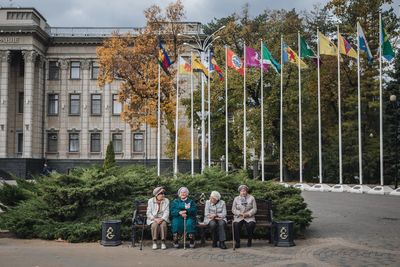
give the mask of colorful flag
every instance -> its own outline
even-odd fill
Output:
[[[320,54],[329,55],[333,55],[333,56],[337,55],[337,47],[325,36],[321,33],[319,31],[319,37],[318,35],[320,50]]]
[[[359,49],[362,50],[367,53],[367,57],[369,62],[371,62],[373,58],[372,54],[369,47],[364,33],[363,30],[358,22],[357,23],[357,28],[359,43]]]
[[[261,57],[259,52],[250,47],[246,47],[246,66],[252,67],[261,68],[260,63],[260,61]],[[268,71],[269,66],[267,63],[263,63],[263,69],[264,71]]]
[[[308,58],[315,57],[315,54],[308,44],[306,42],[304,38],[302,37],[300,37],[300,42],[301,58],[310,57]]]
[[[263,64],[267,64],[272,66],[277,73],[280,73],[281,67],[281,65],[274,59],[269,51],[265,45],[264,43],[262,46],[262,56]]]
[[[387,61],[391,61],[394,57],[395,56],[394,52],[390,43],[389,37],[385,30],[384,23],[383,19],[381,19],[381,33],[382,55]]]
[[[192,65],[193,71],[205,73],[203,74],[208,77],[209,76],[209,72],[207,68],[207,67],[204,66],[199,57],[196,56],[192,58]]]
[[[341,54],[344,54],[350,57],[357,58],[357,53],[352,47],[350,43],[340,34],[339,35],[339,50]]]
[[[167,53],[162,44],[161,39],[159,39],[159,49],[158,62],[164,71],[167,75],[170,75],[168,68],[170,67],[171,63],[171,62]]]
[[[227,50],[227,65],[232,68],[239,72],[242,75],[244,75],[244,70],[243,66],[242,61],[232,50],[228,49]]]
[[[211,72],[215,71],[219,76],[220,80],[223,80],[224,78],[222,70],[221,70],[216,61],[214,57],[214,51],[213,47],[211,47],[210,52],[210,66],[209,68]]]
[[[185,60],[185,59],[180,56],[179,59],[179,73],[181,74],[185,74],[190,75],[191,73],[191,67],[190,63]]]
[[[298,65],[300,59],[300,66],[301,69],[308,68],[308,66],[298,57],[297,53],[290,48],[287,44],[283,44],[283,63],[291,62],[292,63]]]

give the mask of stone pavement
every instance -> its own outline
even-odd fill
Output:
[[[151,244],[148,240],[141,252],[138,247],[133,248],[127,243],[117,247],[104,247],[97,243],[89,243],[71,244],[63,242],[36,240],[24,240],[9,238],[0,238],[0,266],[15,267],[25,266],[40,267],[78,267],[94,266],[98,267],[151,266],[178,266],[203,267],[207,265],[231,266],[400,266],[400,198],[389,196],[361,195],[345,193],[335,193],[303,192],[303,196],[311,209],[315,218],[311,226],[306,233],[306,239],[295,240],[296,246],[287,248],[270,246],[265,240],[255,240],[253,248],[241,248],[233,251],[231,242],[226,243],[230,249],[224,250],[217,248],[212,249],[210,245],[186,250],[169,248],[163,251],[159,250],[155,251],[151,250]]]

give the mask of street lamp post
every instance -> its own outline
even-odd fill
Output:
[[[395,127],[395,148],[396,152],[395,157],[395,189],[399,188],[398,187],[398,169],[399,151],[398,153],[399,145],[398,147],[399,141],[399,131],[398,133],[399,127],[399,114],[400,106],[397,100],[397,99],[396,95],[391,95],[390,98],[393,108],[395,112],[395,119],[396,123]]]
[[[195,40],[196,45],[185,43],[184,44],[196,50],[199,54],[203,63],[207,53],[209,58],[209,50],[213,42],[221,36],[215,36],[217,32],[218,32],[225,28],[225,26],[222,26],[204,39],[202,42],[199,35],[191,36],[180,34],[180,36],[191,38]],[[201,123],[201,172],[202,174],[206,164],[205,155],[205,139],[206,135],[205,130],[205,120],[206,118],[204,97],[205,99],[204,88],[205,83],[204,79],[204,75],[201,75],[201,117],[200,115]]]

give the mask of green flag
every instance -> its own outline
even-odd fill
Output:
[[[300,37],[300,41],[301,45],[300,47],[301,53],[301,58],[310,57],[315,57],[315,55],[314,53],[303,37]]]
[[[386,32],[385,29],[383,19],[381,21],[381,35],[382,41],[381,39],[382,47],[382,55],[386,60],[391,61],[394,57],[395,56],[394,52],[390,43],[389,37]]]
[[[281,69],[281,65],[273,58],[270,52],[264,44],[262,46],[262,58],[263,64],[267,64],[272,66],[277,73],[279,73]]]

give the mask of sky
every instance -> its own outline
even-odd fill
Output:
[[[0,6],[5,7],[35,7],[46,19],[48,24],[53,27],[141,27],[145,25],[145,19],[143,14],[143,10],[154,4],[164,7],[175,0],[77,0],[0,0]],[[228,16],[235,12],[240,13],[245,4],[249,2],[250,16],[256,16],[266,9],[284,9],[289,10],[294,8],[298,11],[305,10],[312,10],[314,5],[319,4],[324,5],[328,0],[225,0],[182,0],[186,11],[186,21],[206,23],[210,22],[214,18],[219,18]],[[394,0],[393,6],[398,14],[399,8],[400,0]]]

